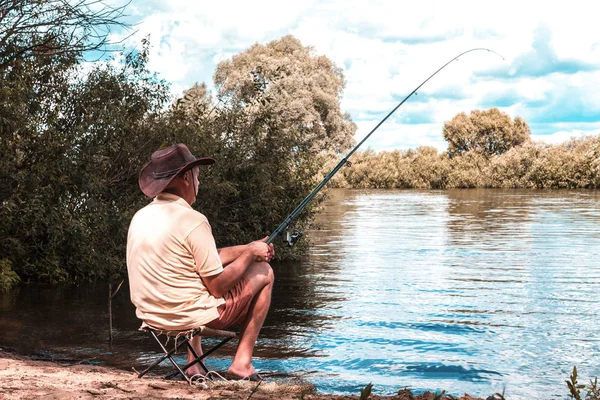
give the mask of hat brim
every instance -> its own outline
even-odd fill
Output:
[[[171,176],[167,178],[158,179],[154,177],[155,169],[156,165],[150,162],[145,165],[140,172],[138,179],[139,186],[143,193],[149,198],[153,198],[165,189],[171,182],[174,179],[183,172],[200,165],[212,165],[217,161],[211,157],[201,157],[203,158],[198,158],[185,164],[180,168]]]

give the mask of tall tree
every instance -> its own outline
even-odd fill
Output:
[[[311,47],[302,46],[301,42],[289,35],[264,45],[256,44],[240,54],[220,63],[217,67],[214,78],[217,89],[217,99],[229,108],[242,108],[246,114],[257,122],[257,140],[270,140],[279,147],[296,148],[313,153],[329,150],[345,150],[352,144],[356,127],[347,113],[341,112],[340,103],[345,82],[341,69],[325,56],[316,55]]]
[[[356,127],[347,114],[341,112],[340,101],[344,85],[344,78],[340,69],[327,57],[315,55],[312,48],[304,46],[292,36],[286,36],[265,45],[257,44],[218,65],[214,77],[216,89],[214,101],[203,85],[192,87],[177,104],[180,120],[195,119],[195,124],[186,123],[184,129],[196,130],[203,141],[199,146],[215,146],[205,152],[215,155],[219,161],[213,168],[211,183],[202,194],[198,207],[208,215],[220,244],[229,244],[252,239],[257,232],[270,233],[313,187],[326,151],[345,151],[352,143]],[[315,210],[311,205],[297,222],[297,228],[305,225]]]
[[[147,50],[129,55],[121,68],[99,65],[84,75],[80,67],[85,54],[98,57],[111,49],[108,35],[113,27],[122,27],[122,7],[115,8],[97,0],[0,0],[0,153],[4,155],[0,161],[0,253],[0,290],[20,280],[56,282],[80,278],[109,277],[112,273],[122,271],[122,251],[126,229],[125,219],[131,207],[132,190],[137,168],[143,162],[136,150],[149,140],[144,135],[152,131],[149,126],[166,96],[166,87],[145,70]]]
[[[530,129],[525,121],[518,116],[513,121],[510,116],[494,107],[485,111],[474,110],[467,116],[463,111],[444,124],[443,133],[444,138],[448,143],[448,152],[451,157],[473,151],[487,157],[501,154],[513,147],[521,144],[530,139]]]
[[[168,87],[145,69],[147,46],[142,52],[129,54],[121,67],[113,67],[109,64],[96,65],[86,76],[74,75],[71,68],[55,70],[50,92],[38,97],[39,91],[23,88],[26,109],[32,112],[13,116],[21,123],[7,135],[3,135],[0,146],[7,162],[0,164],[0,175],[7,178],[2,181],[0,217],[3,221],[0,231],[0,253],[6,274],[10,274],[7,265],[25,281],[59,282],[80,279],[108,278],[124,273],[123,253],[128,222],[133,213],[144,201],[137,187],[137,173],[151,151],[172,139],[167,129],[161,129],[161,110],[168,97]],[[13,106],[23,105],[12,98],[6,102]],[[33,71],[40,66],[32,62]]]

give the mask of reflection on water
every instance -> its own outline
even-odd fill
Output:
[[[305,375],[323,392],[355,393],[367,383],[373,381],[377,393],[390,394],[404,386],[419,390],[443,388],[456,395],[466,392],[484,397],[505,387],[508,398],[565,398],[567,377],[575,364],[583,377],[600,376],[600,325],[598,321],[600,293],[600,197],[593,191],[458,190],[442,191],[359,191],[333,190],[319,218],[319,228],[311,234],[314,243],[309,261],[303,263],[275,265],[276,281],[273,304],[256,351],[258,369]],[[0,296],[0,343],[28,352],[49,352],[63,357],[86,358],[128,369],[157,354],[152,342],[141,333],[126,290],[114,298],[115,342],[111,350],[107,344],[107,287],[100,285],[85,287],[50,288],[28,287]],[[229,346],[208,364],[215,369],[225,369],[235,347]]]

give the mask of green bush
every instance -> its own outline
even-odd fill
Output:
[[[137,175],[154,150],[176,143],[185,143],[198,155],[213,155],[218,161],[213,167],[202,170],[199,198],[194,206],[209,217],[218,246],[237,244],[261,238],[274,230],[316,184],[323,151],[339,152],[347,150],[355,129],[354,124],[338,108],[344,81],[340,70],[325,57],[316,55],[291,36],[264,46],[254,46],[239,57],[225,62],[219,71],[218,92],[214,101],[204,85],[197,85],[186,92],[182,99],[170,104],[169,86],[146,69],[149,43],[144,40],[141,50],[123,55],[123,63],[98,63],[85,75],[80,73],[81,61],[75,55],[66,63],[63,56],[32,57],[6,72],[0,84],[0,151],[7,156],[0,160],[0,254],[13,266],[2,271],[3,286],[13,285],[15,274],[25,283],[34,281],[52,283],[80,280],[115,279],[125,274],[125,250],[127,229],[134,212],[149,202],[138,188]],[[321,195],[296,219],[295,228],[306,227],[317,209]],[[297,258],[307,249],[304,241],[290,250],[279,246],[278,257]],[[286,99],[295,112],[283,113],[281,95]],[[235,80],[241,76],[254,76],[255,81]],[[247,86],[260,83],[258,90],[249,91]]]
[[[0,259],[0,291],[7,291],[17,284],[18,284],[20,280],[18,275],[12,270],[12,264],[10,260],[6,259]]]
[[[527,141],[498,155],[487,156],[475,151],[467,151],[453,157],[430,147],[420,147],[415,150],[375,152],[371,150],[357,151],[350,160],[351,165],[342,169],[332,182],[331,187],[370,188],[433,188],[437,189],[454,188],[600,188],[600,135],[577,139],[572,139],[562,144],[552,145]],[[320,176],[324,176],[338,161],[333,155],[329,155],[322,168]]]
[[[576,366],[574,366],[573,371],[568,380],[566,381],[571,397],[577,400],[600,400],[600,387],[598,384],[598,379],[597,377],[593,380],[590,379],[590,383],[588,385],[580,384],[577,379],[578,378]],[[586,394],[582,398],[581,391],[582,389],[586,390]]]
[[[530,130],[526,122],[518,116],[513,120],[505,113],[494,107],[488,110],[473,110],[468,116],[464,113],[458,113],[451,121],[445,122],[442,133],[444,138],[448,143],[448,154],[452,157],[470,152],[474,152],[486,157],[503,154],[511,148],[522,144],[530,140]]]

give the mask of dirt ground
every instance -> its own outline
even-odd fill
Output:
[[[288,400],[296,399],[315,400],[324,400],[359,399],[359,392],[354,396],[342,396],[318,394],[310,383],[297,381],[293,382],[271,382],[267,380],[258,384],[254,382],[231,382],[211,383],[208,388],[197,385],[191,386],[184,381],[168,381],[161,378],[137,378],[134,373],[100,366],[61,363],[37,360],[0,350],[0,399],[58,399],[63,400],[86,399],[193,399],[197,400],[210,399],[240,399],[273,400],[277,399]],[[409,390],[402,390],[398,395],[382,397],[372,395],[368,399],[433,400],[435,395],[428,393],[413,397]],[[466,395],[460,400],[481,400]]]

